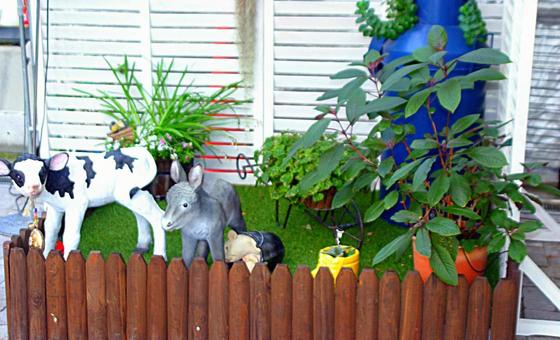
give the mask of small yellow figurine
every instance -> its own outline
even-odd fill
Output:
[[[37,248],[43,250],[44,248],[44,238],[43,234],[39,229],[39,220],[37,208],[34,208],[33,215],[33,222],[28,225],[30,226],[28,226],[31,230],[29,237],[29,247],[33,248]]]

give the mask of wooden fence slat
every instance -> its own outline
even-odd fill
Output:
[[[10,250],[9,262],[10,272],[10,286],[11,294],[9,303],[12,305],[12,316],[11,339],[28,339],[27,298],[27,275],[26,256],[23,248],[14,248]]]
[[[311,339],[313,335],[313,277],[311,276],[309,268],[305,266],[298,266],[294,275],[292,287],[292,338],[295,340],[300,340]]]
[[[239,261],[234,264],[229,273],[228,297],[229,301],[229,309],[228,313],[229,319],[229,338],[242,340],[249,339],[249,308],[250,292],[249,273],[244,262]]]
[[[87,319],[88,339],[107,339],[107,312],[106,307],[107,301],[106,294],[105,263],[100,251],[92,251],[89,255],[86,264],[86,284]]]
[[[319,270],[314,280],[313,293],[313,331],[314,339],[334,339],[334,309],[335,305],[334,296],[334,281],[331,273],[329,269],[325,267],[319,268]]]
[[[105,265],[106,278],[106,302],[107,324],[108,337],[112,339],[126,339],[126,304],[127,300],[126,291],[126,274],[127,270],[123,259],[119,253],[112,253],[109,256]]]
[[[378,339],[389,340],[398,339],[398,328],[400,321],[400,281],[398,275],[392,271],[388,271],[384,273],[379,285],[379,314],[378,325]]]
[[[46,306],[45,275],[45,262],[41,249],[31,248],[27,256],[27,277],[32,279],[28,280],[27,285],[28,303],[29,335],[30,339],[43,339],[47,337]]]
[[[515,339],[518,297],[519,291],[519,281],[517,276],[500,280],[494,289],[492,301],[491,340],[511,340]]]
[[[51,339],[67,339],[68,335],[67,328],[66,290],[65,279],[65,268],[64,261],[60,253],[56,250],[52,250],[47,257],[46,264],[46,285],[47,307],[47,327],[48,337]]]
[[[189,329],[189,339],[208,339],[208,266],[205,260],[201,258],[196,258],[192,263],[189,275],[189,297],[188,295],[189,309],[188,325]]]
[[[358,284],[357,293],[356,326],[356,340],[377,340],[378,314],[378,280],[374,270],[370,269],[364,269],[361,273]]]
[[[167,270],[167,317],[168,325],[167,331],[169,339],[183,339],[187,338],[188,330],[188,272],[181,258],[174,258],[171,262]]]
[[[292,279],[287,265],[283,264],[278,264],[275,268],[272,274],[271,279],[271,339],[291,339],[292,308]]]
[[[149,339],[162,339],[167,338],[167,307],[166,303],[167,299],[166,288],[167,288],[166,277],[167,268],[166,263],[162,256],[153,256],[148,266],[147,279],[147,333]]]
[[[491,289],[486,277],[477,277],[472,284],[469,291],[467,318],[467,326],[465,339],[471,340],[480,339],[487,339],[490,323],[490,315]]]
[[[12,235],[11,238],[12,248],[17,248],[15,247],[23,248],[23,242],[20,236],[18,235]]]
[[[426,301],[423,308],[423,317],[422,321],[423,339],[443,339],[443,320],[445,320],[446,298],[447,293],[446,290],[447,286],[434,275],[433,273],[426,282],[424,286],[423,301]]]
[[[21,228],[19,234],[22,241],[21,247],[22,246],[23,248],[25,253],[27,254],[29,250],[29,238],[31,231],[31,229],[27,228]]]
[[[65,269],[66,283],[66,300],[67,308],[68,330],[68,337],[72,339],[86,339],[88,335],[87,328],[86,292],[85,261],[81,252],[73,250],[70,254],[67,260]]]
[[[224,261],[218,261],[214,262],[209,272],[209,280],[208,313],[209,320],[213,320],[209,325],[208,335],[210,339],[228,339],[228,307],[226,302],[228,301],[228,268]]]
[[[12,246],[11,240],[8,240],[3,243],[4,274],[5,281],[4,283],[5,285],[6,301],[9,302],[11,301],[10,276],[10,265],[9,267],[10,259],[10,250]],[[12,310],[11,303],[7,303],[6,310],[8,326],[8,334],[11,335],[12,315]]]
[[[126,291],[127,297],[126,308],[126,323],[127,337],[137,339],[146,339],[147,331],[147,315],[146,311],[147,281],[147,274],[146,263],[141,254],[135,253],[130,257],[127,268]]]
[[[446,319],[444,329],[444,339],[451,340],[460,339],[464,337],[466,328],[467,308],[469,286],[468,282],[464,276],[460,276],[458,280],[458,286],[451,286],[447,287],[446,308],[445,317]]]
[[[401,297],[400,334],[400,340],[406,340],[413,339],[417,340],[421,339],[422,333],[422,317],[423,295],[423,283],[418,272],[408,272],[402,284]],[[431,303],[428,300],[427,303]]]
[[[260,340],[267,340],[271,338],[270,327],[270,317],[271,313],[270,298],[270,273],[265,263],[258,263],[253,270],[250,277],[250,333],[251,339]]]
[[[356,334],[355,330],[356,324],[356,298],[357,294],[356,281],[356,277],[353,271],[349,268],[343,268],[336,279],[335,298],[335,339],[354,339]]]

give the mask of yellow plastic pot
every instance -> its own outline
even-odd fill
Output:
[[[318,263],[316,267],[312,272],[313,277],[315,277],[320,267],[326,267],[330,270],[332,275],[335,279],[342,268],[350,268],[358,277],[359,265],[359,250],[349,246],[341,246],[344,248],[350,248],[354,249],[354,254],[347,257],[334,257],[324,253],[334,246],[329,246],[324,248],[319,251],[319,256]]]

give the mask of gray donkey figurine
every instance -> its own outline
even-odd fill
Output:
[[[169,231],[181,229],[182,243],[182,257],[186,266],[190,266],[195,254],[207,258],[209,246],[213,260],[224,260],[224,228],[229,225],[238,233],[246,230],[246,225],[242,214],[239,197],[231,184],[223,180],[215,178],[204,179],[203,167],[199,165],[194,166],[187,175],[179,163],[174,160],[170,172],[171,178],[177,183],[169,189],[166,199],[168,204],[162,220],[162,226],[164,230]]]

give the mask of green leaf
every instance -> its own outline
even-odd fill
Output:
[[[431,256],[431,250],[432,246],[430,237],[429,232],[428,230],[424,228],[420,228],[416,234],[416,249],[421,255],[429,257]]]
[[[542,183],[534,187],[546,193],[557,196],[560,196],[560,190],[557,188],[553,186]]]
[[[509,257],[516,262],[520,263],[524,259],[527,254],[527,249],[525,245],[522,241],[516,240],[512,240],[509,247]]]
[[[458,276],[456,267],[455,262],[451,256],[450,252],[443,246],[432,242],[432,255],[430,258],[430,264],[435,274],[440,280],[449,285],[458,285]]]
[[[381,90],[386,91],[390,90],[393,85],[395,84],[405,76],[412,72],[425,66],[424,62],[419,64],[414,64],[405,66],[399,69],[390,75],[382,84]]]
[[[412,189],[413,191],[417,191],[424,187],[424,181],[426,180],[429,173],[435,160],[436,159],[432,157],[425,160],[422,163],[418,168],[415,173],[413,179]]]
[[[401,248],[407,247],[410,243],[413,235],[411,231],[410,231],[398,237],[389,243],[380,250],[375,256],[373,260],[372,266],[375,266],[380,263],[393,254],[397,252]]]
[[[407,163],[403,165],[401,163],[401,167],[396,170],[391,177],[387,180],[385,184],[387,188],[389,188],[395,183],[406,176],[419,164],[420,160],[417,160],[410,163]]]
[[[367,79],[368,78],[364,78],[360,77],[361,78],[355,78],[346,84],[341,88],[339,93],[338,96],[338,103],[342,103],[348,100],[348,98],[352,96],[352,95],[356,89],[360,88]]]
[[[405,117],[409,117],[416,113],[425,102],[433,91],[433,88],[428,88],[414,94],[409,100],[405,108]]]
[[[488,252],[491,253],[497,253],[501,251],[505,244],[506,238],[504,234],[500,232],[500,233],[494,235],[488,245]]]
[[[461,175],[457,174],[452,174],[450,181],[450,192],[453,202],[461,207],[465,207],[470,199],[471,193],[471,189],[469,184],[466,178]]]
[[[448,206],[441,209],[446,212],[454,215],[466,217],[472,220],[480,220],[481,218],[479,215],[472,210],[471,209],[457,206]]]
[[[370,186],[376,178],[376,174],[371,172],[368,172],[363,174],[356,178],[354,182],[353,189],[354,191],[358,191],[362,189],[367,186]]]
[[[368,78],[368,74],[365,72],[361,70],[353,68],[349,68],[351,69],[346,69],[339,72],[329,77],[332,79],[346,79],[350,78],[363,77]]]
[[[482,48],[467,53],[458,58],[459,61],[467,63],[482,64],[490,64],[488,65],[497,64],[506,64],[511,62],[507,55],[496,49],[490,48]]]
[[[387,210],[393,207],[397,203],[399,195],[399,192],[395,190],[396,191],[392,191],[384,197],[383,201],[385,210]]]
[[[346,105],[346,115],[348,120],[353,123],[359,119],[364,112],[364,107],[366,100],[366,94],[362,89],[358,89],[349,96],[348,101]]]
[[[306,193],[317,183],[329,177],[333,171],[337,168],[344,155],[345,148],[343,144],[338,144],[321,156],[316,170],[305,175],[302,179],[299,184],[300,189],[302,193]]]
[[[457,108],[461,100],[461,86],[459,80],[452,78],[442,83],[441,83],[436,93],[439,101],[442,106],[449,111],[453,113]]]
[[[450,185],[450,178],[443,173],[433,181],[428,192],[428,201],[431,207],[435,206],[436,204],[440,202],[449,189]]]
[[[366,211],[365,215],[364,216],[364,221],[367,222],[371,222],[379,218],[384,211],[384,202],[382,201],[377,201],[371,205]]]
[[[543,223],[537,220],[527,220],[529,221],[522,222],[519,227],[519,228],[522,232],[527,233],[535,231],[542,227]]]
[[[314,144],[322,135],[332,120],[328,119],[322,119],[312,124],[303,136],[297,141],[294,144],[288,153],[282,164],[282,168],[286,166],[291,158],[302,148],[307,148]]]
[[[472,82],[477,81],[493,81],[502,80],[506,79],[505,75],[500,72],[499,71],[492,68],[485,68],[478,70],[471,73],[465,76],[465,78]]]
[[[393,167],[395,164],[394,158],[392,157],[388,157],[381,161],[381,162],[378,168],[378,173],[382,178],[386,176],[393,168]]]
[[[502,152],[498,149],[494,147],[484,146],[481,146],[470,149],[466,154],[478,163],[483,166],[490,168],[497,168],[499,169],[507,165],[508,165],[508,161]]]
[[[444,236],[450,236],[459,235],[460,231],[456,223],[452,220],[447,218],[441,217],[436,217],[430,220],[426,223],[426,228],[435,233]]]
[[[420,62],[426,62],[428,61],[430,56],[434,54],[436,52],[432,47],[426,46],[427,47],[422,47],[415,50],[414,50],[412,55],[414,59]]]
[[[435,149],[439,146],[438,145],[436,141],[431,139],[415,139],[411,144],[411,148],[413,149],[428,150]]]
[[[451,126],[450,133],[453,135],[455,135],[461,132],[462,132],[470,127],[479,120],[480,116],[480,114],[473,114],[465,116],[459,119]]]
[[[391,216],[391,220],[392,220],[398,223],[416,223],[421,217],[419,213],[409,210],[399,210]]]
[[[332,208],[338,208],[343,206],[351,200],[354,194],[351,183],[350,183],[337,190],[335,195],[331,204]]]
[[[332,89],[334,90],[329,90],[325,91],[322,95],[317,98],[318,101],[321,101],[333,98],[338,97],[339,93],[340,93],[340,89]]]
[[[399,106],[406,102],[406,100],[400,97],[394,96],[384,96],[373,100],[369,102],[365,105],[363,109],[364,113],[372,113],[383,112],[388,111],[394,109]]]
[[[428,37],[428,42],[431,47],[436,50],[441,50],[445,48],[447,44],[448,40],[447,34],[445,30],[442,26],[438,25],[434,25],[430,30]]]

